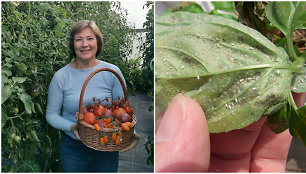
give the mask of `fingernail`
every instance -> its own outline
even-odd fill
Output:
[[[161,121],[158,129],[156,133],[156,137],[155,138],[156,142],[167,141],[173,137],[181,126],[185,119],[186,115],[186,107],[185,96],[182,94],[177,94],[173,99],[169,105]]]

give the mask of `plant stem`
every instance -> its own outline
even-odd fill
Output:
[[[294,107],[295,111],[296,110],[298,109],[296,105],[293,97],[291,92],[289,92],[289,101],[290,105]]]
[[[288,36],[287,42],[290,58],[291,56],[292,62],[298,59],[298,58],[295,52],[293,43],[292,38],[292,32],[290,32],[289,31]]]
[[[288,28],[287,43],[290,57],[291,57],[292,62],[293,62],[299,58],[297,56],[294,49],[293,41],[292,32],[293,34],[292,27],[292,19],[294,15],[292,13],[294,12],[291,12],[291,14],[288,21]]]

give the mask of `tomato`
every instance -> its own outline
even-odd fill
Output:
[[[104,138],[100,138],[100,144],[103,146],[105,146]]]
[[[106,109],[104,113],[103,112],[103,117],[106,117],[113,116],[113,112],[109,109]]]
[[[121,136],[122,136],[122,132],[120,131],[118,131],[118,135]]]
[[[130,122],[126,122],[124,123],[130,127],[132,127],[134,125]]]
[[[112,135],[112,140],[114,140],[115,141],[117,137],[117,136],[114,132]]]
[[[115,144],[118,145],[120,144],[120,137],[117,137],[115,141]]]
[[[106,120],[106,123],[110,123],[113,119],[112,117],[108,117]]]
[[[129,131],[130,129],[130,128],[127,124],[123,123],[122,122],[121,126],[125,131]]]
[[[95,107],[93,112],[97,118],[98,117],[99,117],[105,112],[106,108],[100,105],[99,105]]]
[[[122,113],[120,114],[118,119],[122,122],[124,123],[125,122],[129,122],[133,119],[132,118],[129,114],[125,113]]]
[[[103,138],[105,143],[109,142],[108,141],[108,136],[104,136]]]
[[[119,109],[115,109],[113,113],[114,113],[115,118],[119,119],[120,114],[123,113],[127,113],[127,111],[123,108],[117,108]]]
[[[101,130],[100,126],[97,124],[94,125],[96,130],[99,131]]]
[[[131,115],[134,113],[132,108],[128,106],[126,108],[127,113]]]
[[[84,121],[88,123],[93,125],[97,123],[96,118],[94,114],[90,112],[88,112],[84,114]]]

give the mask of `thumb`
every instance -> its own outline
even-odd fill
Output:
[[[210,148],[209,133],[206,119],[203,111],[200,105],[194,100],[179,93],[172,101],[168,107],[161,121],[158,129],[156,132],[156,141],[155,146],[156,154],[155,167],[157,172],[204,172],[208,170],[210,158]]]

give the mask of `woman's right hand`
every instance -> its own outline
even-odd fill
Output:
[[[78,132],[78,124],[73,124],[70,129],[71,131],[75,136],[77,140],[81,140]]]

